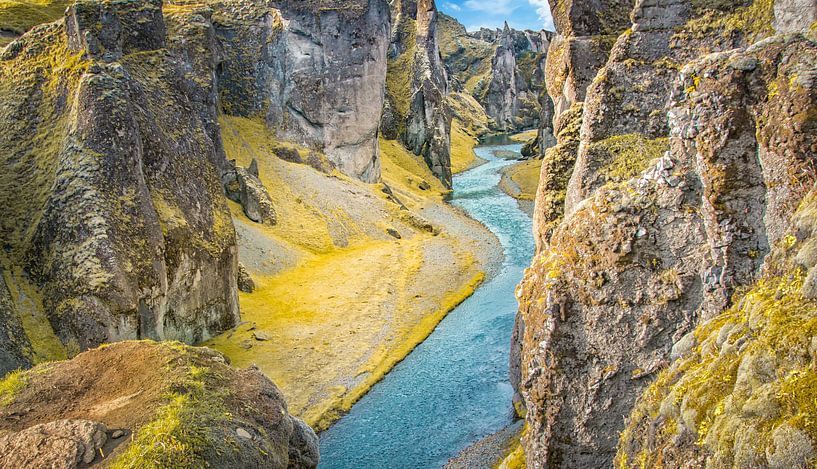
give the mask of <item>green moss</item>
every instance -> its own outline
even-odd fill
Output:
[[[0,30],[4,30],[11,31],[18,34],[22,34],[33,27],[37,25],[54,21],[62,17],[67,7],[72,2],[68,0],[0,0]]]
[[[219,431],[231,418],[224,402],[227,393],[219,389],[214,389],[212,383],[219,380],[206,368],[190,364],[187,375],[176,388],[180,390],[169,393],[166,397],[168,403],[158,410],[156,418],[138,430],[132,443],[123,454],[116,459],[111,466],[115,469],[134,468],[194,468],[207,466],[206,452],[218,447],[230,452],[230,441]]]
[[[697,38],[702,38],[715,32],[719,32],[722,37],[728,38],[737,35],[743,36],[751,43],[775,33],[773,25],[774,15],[774,0],[755,0],[751,5],[737,9],[729,13],[725,13],[721,10],[732,6],[732,2],[723,0],[697,0],[693,3],[700,16],[689,21],[683,29]]]
[[[26,374],[21,370],[9,372],[0,382],[0,408],[4,407],[12,403],[16,395],[26,386],[28,379]]]
[[[59,360],[67,358],[67,353],[63,344],[54,332],[53,328],[44,308],[40,290],[27,279],[20,267],[6,266],[2,271],[3,279],[8,289],[15,312],[18,316],[30,346],[29,357],[34,364],[52,360]]]
[[[637,176],[645,170],[653,160],[662,156],[669,148],[669,142],[668,138],[648,139],[639,134],[626,134],[612,137],[590,145],[589,151],[601,161],[605,161],[599,172],[609,180],[615,182],[623,182]]]
[[[417,35],[415,20],[408,19],[399,24],[397,33],[403,37],[404,52],[388,62],[388,67],[386,85],[387,96],[398,119],[398,125],[404,125],[405,119],[409,114],[412,94],[411,89],[414,71],[415,54]],[[403,128],[399,129],[402,133]]]
[[[620,440],[617,467],[632,467],[634,461],[642,467],[672,467],[672,462],[663,462],[662,448],[672,447],[672,437],[676,432],[676,418],[696,436],[696,445],[712,458],[726,462],[740,456],[735,454],[735,433],[750,431],[755,435],[752,451],[760,455],[769,454],[774,451],[772,433],[783,425],[791,426],[804,432],[817,443],[817,374],[811,354],[812,340],[817,334],[817,305],[800,294],[805,275],[801,268],[788,266],[789,271],[762,279],[737,300],[734,306],[716,318],[700,326],[695,332],[699,344],[691,355],[678,361],[649,387],[637,405]],[[643,428],[652,421],[660,422],[658,440],[647,445]],[[765,367],[754,363],[771,363],[775,366],[774,376],[762,378],[754,377],[755,369]],[[763,401],[765,388],[771,389],[770,397]]]

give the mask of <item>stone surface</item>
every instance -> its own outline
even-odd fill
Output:
[[[778,33],[786,33],[806,31],[814,25],[817,20],[817,0],[776,0],[774,3],[774,11],[775,17],[774,26]]]
[[[259,177],[256,159],[249,168],[234,167],[221,178],[224,182],[227,197],[241,205],[246,216],[251,220],[257,223],[275,225],[278,220],[269,195]]]
[[[107,439],[107,429],[104,424],[83,420],[58,420],[52,422],[36,425],[19,432],[0,437],[0,458],[7,467],[37,467],[74,468],[93,463]]]
[[[255,283],[251,276],[243,264],[239,263],[238,268],[237,286],[240,291],[247,293],[252,293],[255,289]]]
[[[540,157],[544,150],[554,143],[551,129],[552,103],[548,95],[543,93],[545,77],[545,61],[553,34],[546,31],[521,31],[510,28],[507,23],[503,29],[491,30],[485,29],[475,32],[467,32],[464,27],[453,18],[443,15],[441,33],[442,53],[446,66],[451,72],[452,87],[457,91],[464,91],[472,95],[483,107],[492,120],[491,127],[494,132],[514,132],[538,127],[543,117],[548,125],[541,128],[545,133],[543,144],[538,141],[531,156]]]
[[[785,243],[791,217],[802,201],[814,175],[803,167],[814,157],[812,103],[813,63],[809,42],[794,36],[772,38],[747,46],[772,34],[772,2],[745,2],[737,5],[667,0],[634,1],[631,30],[606,27],[593,18],[616,19],[617,13],[591,3],[551,2],[561,34],[552,41],[548,57],[547,88],[554,100],[557,146],[548,150],[535,212],[537,257],[519,289],[520,310],[512,346],[511,374],[525,403],[529,431],[524,440],[528,467],[610,467],[617,450],[618,436],[639,395],[672,360],[695,356],[697,348],[691,332],[700,321],[715,317],[729,306],[734,293],[756,281],[768,264],[772,245]],[[649,420],[637,412],[639,451],[627,450],[625,468],[649,453],[654,468],[662,448],[649,443],[662,424],[670,435],[674,420]],[[681,449],[679,458],[665,459],[662,467],[702,467],[691,445],[697,440],[693,431],[670,444]],[[623,31],[606,57],[603,45],[614,30]],[[580,128],[564,133],[566,121],[579,122]],[[598,53],[576,53],[579,48],[593,45]],[[578,14],[584,8],[598,8],[594,14]],[[723,354],[736,346],[726,341]],[[711,54],[737,47],[746,50]]]
[[[83,2],[68,10],[66,20],[37,29],[16,42],[0,59],[3,78],[0,125],[6,138],[1,141],[3,164],[0,204],[8,214],[2,221],[3,263],[8,267],[7,287],[25,294],[12,298],[15,315],[34,318],[39,329],[32,345],[41,360],[65,355],[43,341],[60,343],[71,353],[109,341],[141,337],[198,342],[236,324],[239,315],[235,284],[236,264],[235,236],[220,180],[221,170],[226,164],[209,123],[215,122],[215,90],[211,72],[197,81],[185,79],[188,70],[195,70],[199,64],[167,52],[166,29],[159,2],[123,2],[113,3]],[[205,32],[191,30],[188,43],[209,46]],[[66,64],[61,70],[36,65],[46,59]],[[98,32],[96,20],[110,22],[110,28]],[[59,342],[48,331],[52,327]]]
[[[255,368],[239,370],[230,367],[223,355],[206,348],[184,346],[178,343],[141,341],[125,341],[85,352],[70,360],[39,366],[19,376],[25,384],[10,395],[3,395],[7,403],[0,411],[0,458],[8,467],[85,467],[89,464],[134,467],[183,465],[188,467],[289,468],[315,468],[319,461],[317,436],[302,421],[289,415],[283,396],[275,385]],[[108,428],[134,429],[128,438],[108,438]]]
[[[267,123],[286,139],[320,148],[341,172],[368,182],[377,182],[380,177],[380,164],[377,138],[381,112],[383,108],[385,75],[387,66],[386,53],[389,41],[389,9],[385,0],[355,1],[335,8],[322,4],[320,8],[305,5],[302,1],[285,0],[273,2],[279,9],[282,30],[279,35],[272,31],[275,40],[266,46],[263,36],[255,39],[262,62],[262,94],[252,97],[261,106],[266,105]],[[263,17],[259,21],[271,21]]]
[[[451,116],[445,101],[449,92],[447,74],[441,57],[437,31],[438,25],[438,14],[434,0],[391,0],[392,29],[389,50],[389,66],[386,91],[387,101],[381,125],[384,137],[391,140],[399,140],[416,155],[421,156],[434,175],[443,182],[446,187],[451,187],[452,181],[450,153]]]

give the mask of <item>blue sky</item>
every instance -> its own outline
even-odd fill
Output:
[[[554,30],[552,19],[547,0],[437,0],[437,6],[443,12],[458,19],[470,31],[475,30],[481,27],[496,28],[502,27],[506,19],[512,28],[537,30],[542,29]]]

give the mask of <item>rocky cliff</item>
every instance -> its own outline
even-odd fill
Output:
[[[386,93],[387,99],[381,126],[384,138],[391,140],[399,140],[416,155],[422,156],[429,168],[448,188],[452,182],[450,149],[451,118],[445,102],[448,91],[448,81],[439,46],[437,34],[438,14],[434,0],[391,0],[392,25]]]
[[[319,3],[285,0],[272,2],[277,8],[281,23],[279,35],[273,29],[270,43],[265,45],[263,37],[243,36],[260,56],[254,59],[256,70],[249,76],[255,78],[257,87],[252,94],[247,94],[255,106],[241,109],[236,115],[251,115],[259,110],[265,114],[268,125],[277,131],[280,138],[320,149],[341,172],[368,182],[377,182],[380,178],[378,131],[384,100],[384,88],[387,64],[386,53],[389,43],[389,11],[385,0],[358,0],[351,2],[328,1]],[[268,28],[270,19],[265,19],[268,24],[259,23],[251,32]],[[235,80],[247,80],[247,74],[234,74]]]
[[[59,357],[109,341],[141,337],[177,339],[189,342],[199,341],[235,324],[239,315],[235,286],[236,258],[235,236],[219,178],[227,164],[212,125],[215,120],[215,89],[211,74],[192,81],[197,64],[170,52],[161,1],[106,4],[85,1],[70,8],[64,20],[38,28],[8,46],[0,58],[0,122],[3,165],[0,203],[7,215],[2,219],[3,273],[8,307],[6,328],[25,331],[11,345],[30,361]],[[208,46],[207,30],[190,28],[190,45]],[[3,362],[4,371],[29,363]]]
[[[544,32],[534,38],[532,33],[524,34],[521,48],[519,44],[519,33],[515,34],[506,24],[497,41],[497,47],[492,63],[491,77],[482,99],[488,114],[493,120],[496,128],[503,131],[519,130],[536,126],[538,122],[540,109],[538,98],[544,83],[544,66],[549,43]]]
[[[773,24],[786,24],[791,2],[746,1],[739,5],[711,2],[643,0],[599,5],[579,2],[551,2],[560,34],[553,42],[548,58],[548,89],[554,100],[558,145],[546,153],[536,207],[537,258],[519,289],[520,306],[511,366],[527,411],[528,432],[524,442],[529,467],[610,467],[617,450],[618,436],[638,397],[676,357],[692,356],[671,366],[646,393],[622,439],[618,459],[620,467],[699,467],[705,462],[714,467],[796,467],[807,459],[799,443],[796,457],[785,447],[778,456],[774,444],[790,436],[799,442],[814,438],[796,421],[773,436],[775,425],[753,428],[769,445],[753,453],[750,466],[732,459],[739,443],[727,451],[723,442],[739,428],[728,394],[745,393],[709,349],[698,348],[724,310],[740,299],[732,295],[756,281],[763,272],[797,271],[793,264],[774,263],[773,246],[793,243],[792,215],[814,182],[809,166],[815,157],[812,80],[815,70],[813,41],[796,35],[773,37]],[[778,368],[783,375],[805,363],[793,358]],[[727,412],[718,434],[708,430],[722,412]],[[809,28],[804,21],[786,28],[786,32]],[[793,418],[807,406],[782,413]],[[730,365],[738,366],[740,355],[729,355]],[[803,302],[805,318],[815,313]],[[780,466],[776,461],[796,461],[795,465]],[[797,234],[796,241],[806,241],[808,234]],[[803,270],[812,265],[800,259]]]
[[[281,137],[313,148],[309,163],[325,171],[337,170],[369,183],[380,179],[378,129],[383,101],[390,16],[385,1],[343,2],[343,8],[297,2],[163,2],[80,2],[70,7],[61,21],[37,27],[7,46],[0,57],[0,117],[2,161],[0,203],[8,215],[2,220],[2,331],[11,340],[3,342],[2,371],[51,358],[60,358],[105,342],[136,338],[173,339],[194,344],[238,323],[236,236],[224,193],[237,202],[254,222],[276,224],[275,208],[259,176],[257,163],[241,169],[226,159],[217,115],[260,118]]]
[[[38,366],[31,370],[11,374],[0,382],[0,456],[5,467],[23,468],[28,467],[166,467],[315,468],[319,460],[317,435],[301,421],[289,415],[282,395],[272,382],[256,369],[238,370],[231,368],[223,355],[205,348],[186,347],[178,343],[122,342],[83,353],[71,360]]]
[[[452,85],[455,90],[469,93],[482,105],[492,121],[491,126],[494,131],[506,132],[515,131],[536,127],[540,121],[540,114],[545,111],[548,116],[551,105],[549,96],[543,94],[545,62],[552,34],[544,31],[520,31],[507,27],[496,30],[485,29],[475,32],[467,32],[464,27],[453,18],[445,16],[442,23],[441,36],[443,57],[447,67],[451,72]]]

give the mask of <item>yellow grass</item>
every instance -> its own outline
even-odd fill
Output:
[[[531,201],[535,200],[537,189],[539,182],[542,162],[539,158],[520,162],[511,166],[506,169],[503,178],[502,188],[510,195],[519,200],[526,200]],[[508,184],[508,177],[514,184]]]
[[[243,324],[205,344],[225,353],[237,367],[255,364],[279,386],[288,401],[290,411],[317,429],[325,429],[431,333],[442,317],[472,293],[484,276],[483,267],[471,252],[475,241],[447,234],[446,226],[423,226],[419,208],[442,205],[446,190],[420,159],[396,142],[381,141],[383,180],[407,210],[388,200],[381,184],[362,184],[339,174],[325,175],[303,165],[284,162],[267,154],[278,144],[260,120],[226,117],[220,119],[228,157],[245,166],[256,157],[262,180],[269,191],[280,223],[276,226],[264,226],[250,223],[237,204],[231,204],[236,224],[252,227],[253,233],[295,254],[295,262],[270,274],[247,266],[256,281],[255,293],[239,295]],[[348,245],[337,245],[338,224],[343,226]],[[391,227],[401,234],[400,240],[384,233]]]

